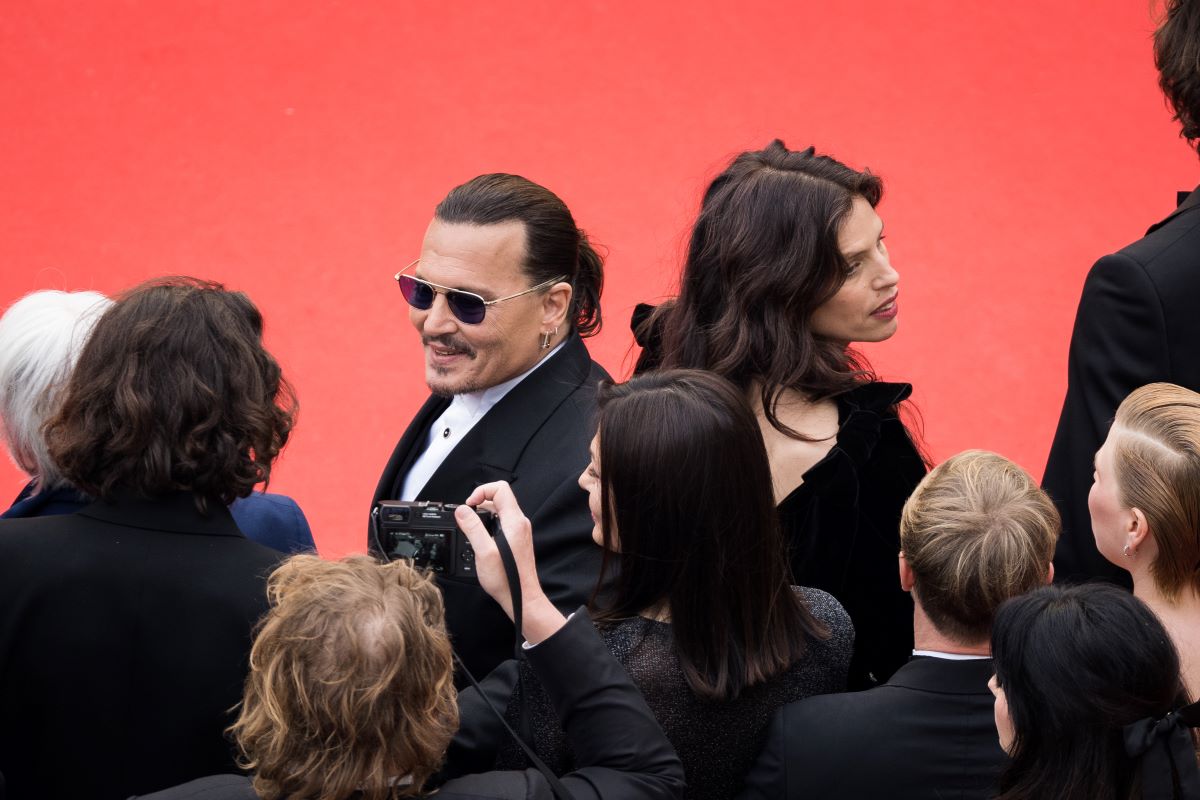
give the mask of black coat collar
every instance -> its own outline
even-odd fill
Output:
[[[992,658],[964,660],[945,659],[927,656],[914,656],[892,676],[886,685],[947,694],[984,694],[989,692],[987,683],[995,671]]]
[[[1185,198],[1171,214],[1161,221],[1150,227],[1147,231],[1147,235],[1159,229],[1181,214],[1187,212],[1200,206],[1200,185]]]
[[[150,498],[127,494],[119,494],[109,501],[99,500],[79,511],[79,515],[105,522],[142,529],[193,534],[245,538],[233,519],[227,507],[219,503],[209,503],[208,514],[201,514],[196,507],[194,493],[181,491]]]

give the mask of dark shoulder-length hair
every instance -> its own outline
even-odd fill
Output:
[[[1200,4],[1192,0],[1167,0],[1162,20],[1154,35],[1155,62],[1159,72],[1159,83],[1181,126],[1181,135],[1195,146],[1200,138]]]
[[[778,430],[796,438],[806,438],[782,423],[774,413],[781,391],[796,390],[817,401],[849,391],[871,375],[865,361],[841,343],[818,337],[811,329],[812,312],[835,295],[847,276],[848,266],[838,247],[838,232],[858,196],[875,206],[882,196],[882,181],[868,171],[858,172],[812,148],[793,152],[777,139],[761,150],[741,153],[708,187],[692,232],[678,297],[660,307],[646,323],[644,339],[657,337],[661,342],[660,368],[701,368],[721,375],[745,391],[755,382],[761,384],[761,402],[769,422]]]
[[[638,376],[623,384],[602,384],[599,396],[599,459],[605,552],[601,578],[617,568],[611,593],[601,600],[600,620],[624,619],[657,607],[669,610],[676,651],[691,689],[700,697],[715,700],[734,699],[745,688],[777,676],[804,655],[808,638],[828,635],[791,588],[785,546],[777,520],[766,452],[755,418],[737,389],[721,377],[697,370],[670,370]]]
[[[262,315],[245,294],[225,290],[220,284],[187,277],[155,279],[126,292],[98,321],[69,380],[59,412],[45,424],[50,453],[72,485],[104,500],[124,491],[150,497],[180,490],[194,492],[201,510],[210,502],[227,504],[250,493],[256,484],[268,482],[272,463],[288,439],[297,403],[275,360],[262,345]]]
[[[1169,636],[1150,608],[1124,590],[1104,583],[1067,587],[1047,586],[1005,602],[997,612],[992,635],[992,648],[997,682],[1004,691],[1015,736],[1010,751],[1012,762],[1001,778],[999,800],[1029,800],[1052,797],[1067,800],[1120,799],[1132,797],[1140,785],[1139,763],[1126,754],[1123,726],[1148,718],[1156,719],[1188,702],[1180,678],[1180,660]]]

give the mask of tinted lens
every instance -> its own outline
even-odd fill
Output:
[[[452,313],[462,322],[468,324],[478,324],[484,319],[486,308],[482,299],[475,295],[463,292],[453,291],[447,291],[447,300]]]
[[[401,275],[398,279],[399,288],[407,302],[413,307],[419,310],[428,310],[432,305],[435,291],[429,286],[411,276]]]

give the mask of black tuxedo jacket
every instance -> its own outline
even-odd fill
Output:
[[[479,484],[500,480],[509,481],[524,513],[531,520],[539,577],[548,596],[561,610],[570,610],[587,601],[597,583],[601,551],[591,538],[593,524],[586,494],[576,482],[589,461],[589,445],[595,430],[596,386],[607,374],[601,366],[592,361],[581,339],[572,333],[560,351],[523,380],[483,416],[434,473],[416,499],[462,503]],[[439,576],[445,599],[447,626],[459,656],[478,679],[513,655],[515,632],[511,622],[476,582]],[[395,449],[375,490],[372,507],[380,500],[399,498],[404,477],[424,448],[430,426],[449,405],[450,398],[431,396],[413,419]]]
[[[773,718],[764,751],[747,777],[741,800],[833,799],[883,797],[895,800],[934,798],[964,800],[994,797],[993,784],[1008,760],[999,745],[994,723],[993,698],[986,684],[993,673],[992,659],[961,661],[916,656],[894,674],[887,684],[862,692],[811,697],[783,707]]]
[[[528,659],[553,701],[577,757],[578,769],[562,778],[562,783],[576,800],[665,800],[682,797],[684,776],[681,763],[639,691],[594,628],[586,613],[581,608],[567,624],[550,638],[528,651]],[[432,797],[438,800],[553,800],[548,782],[535,768],[522,771],[495,771],[455,778],[442,786]],[[219,774],[151,795],[141,800],[259,800],[246,777]]]
[[[1149,229],[1145,237],[1114,254],[1100,258],[1086,277],[1070,344],[1067,392],[1042,483],[1059,508],[1064,523],[1055,558],[1056,580],[1076,580],[1102,576],[1130,586],[1129,574],[1107,562],[1094,545],[1087,500],[1092,481],[1094,455],[1103,442],[1118,405],[1131,391],[1150,382],[1168,381],[1200,392],[1200,209],[1200,191],[1193,191],[1172,215]]]
[[[0,768],[8,782],[8,800],[75,798],[117,800],[235,767],[224,729],[232,720],[229,709],[240,700],[253,626],[266,607],[264,577],[282,555],[243,537],[227,508],[215,506],[208,517],[198,514],[191,493],[180,493],[153,500],[126,498],[111,504],[98,501],[75,514],[0,521]]]

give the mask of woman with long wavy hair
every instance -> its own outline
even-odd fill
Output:
[[[877,207],[883,192],[880,178],[808,149],[793,152],[777,139],[764,149],[740,154],[708,187],[691,238],[677,296],[655,309],[642,305],[635,315],[635,330],[644,349],[637,369],[686,368],[711,371],[733,382],[754,407],[770,461],[771,485],[789,548],[794,582],[831,592],[849,612],[856,629],[855,655],[851,667],[851,688],[864,688],[885,680],[910,657],[912,648],[912,602],[895,577],[899,518],[903,504],[927,469],[896,409],[911,393],[910,385],[878,382],[852,343],[885,341],[897,331],[899,275],[891,264]]]

